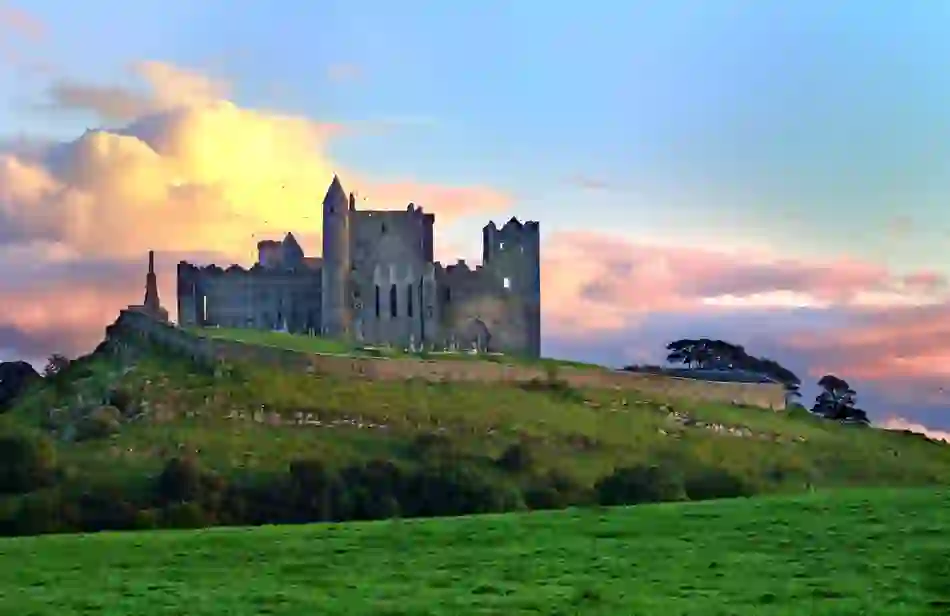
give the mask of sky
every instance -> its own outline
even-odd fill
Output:
[[[849,380],[876,424],[946,435],[950,422],[944,382],[950,371],[950,269],[944,248],[950,239],[950,72],[949,4],[936,2],[727,0],[595,1],[582,5],[512,1],[332,0],[283,6],[244,0],[166,0],[6,3],[0,0],[0,358],[40,361],[54,351],[74,356],[92,350],[121,307],[141,301],[147,250],[155,249],[162,299],[174,311],[174,266],[180,259],[250,265],[257,240],[294,231],[308,254],[319,254],[320,202],[333,173],[369,207],[402,209],[411,201],[436,214],[438,259],[479,261],[482,225],[516,216],[541,222],[543,353],[616,365],[660,361],[670,339],[709,336],[745,345],[751,353],[776,358],[811,384],[828,372]]]

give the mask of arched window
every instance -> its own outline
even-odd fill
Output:
[[[377,320],[380,316],[380,289],[379,285],[375,285],[375,313]]]
[[[413,317],[413,285],[410,283],[407,287],[407,317]]]
[[[398,316],[397,305],[397,288],[395,284],[392,284],[390,290],[390,314],[391,318],[395,318]]]

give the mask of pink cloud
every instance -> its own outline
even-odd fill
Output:
[[[584,232],[554,234],[544,246],[542,277],[545,316],[566,331],[576,331],[580,324],[586,323],[585,329],[618,329],[628,325],[639,315],[661,312],[694,312],[715,310],[712,300],[730,298],[718,304],[735,308],[741,307],[744,301],[757,307],[790,308],[803,301],[829,306],[858,306],[868,294],[902,293],[907,281],[881,266],[847,259],[825,262],[810,262],[735,253],[718,252],[689,246],[665,246],[631,242],[619,236]],[[927,272],[911,274],[908,278],[917,286],[934,287],[943,278]]]
[[[913,392],[918,398],[926,392],[930,402],[945,402],[949,399],[944,389],[950,375],[950,302],[926,306],[897,307],[886,310],[870,311],[854,317],[848,325],[822,334],[802,333],[790,340],[792,346],[821,358],[815,371],[845,373],[853,377],[875,381],[892,392]]]
[[[47,34],[46,24],[31,14],[21,9],[7,5],[0,5],[0,28],[11,31],[35,43],[44,40]]]

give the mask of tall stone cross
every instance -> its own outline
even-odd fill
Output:
[[[149,250],[149,265],[146,283],[146,291],[143,306],[151,312],[157,313],[161,308],[157,284],[157,280],[154,268],[154,251]]]

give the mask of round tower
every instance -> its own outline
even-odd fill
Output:
[[[349,291],[349,278],[351,267],[351,235],[350,231],[351,211],[355,206],[355,201],[352,196],[348,198],[338,178],[335,174],[323,202],[323,252],[322,275],[322,334],[331,337],[347,337],[350,333],[351,317]]]

